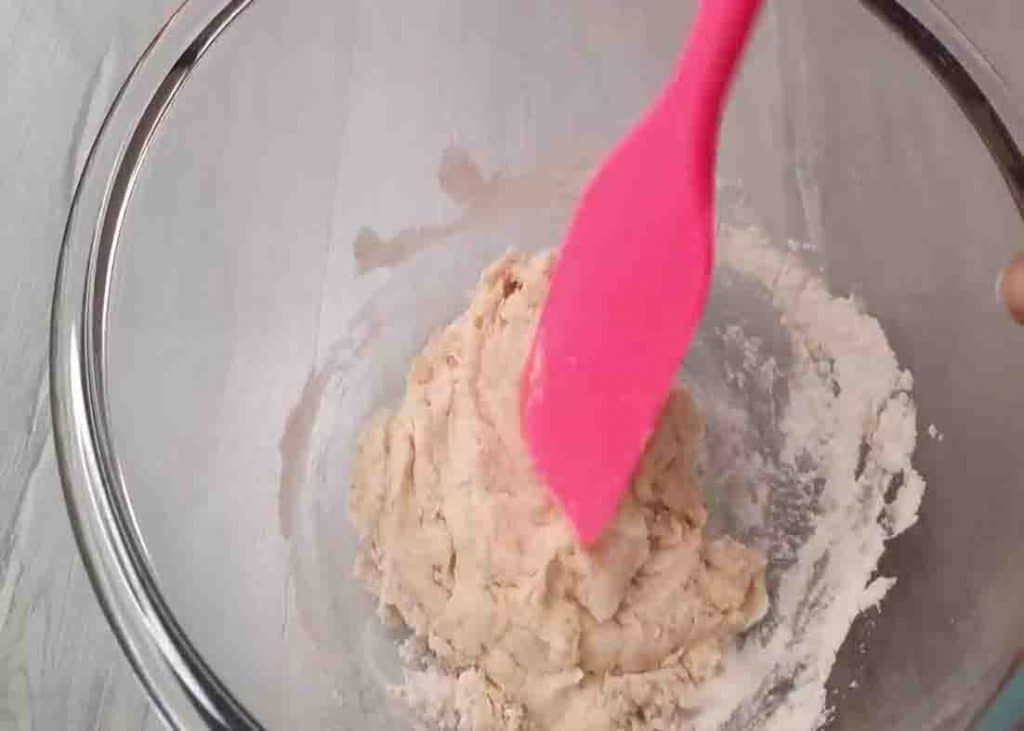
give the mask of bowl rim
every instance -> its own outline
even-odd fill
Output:
[[[136,520],[111,439],[105,375],[108,299],[113,264],[127,207],[143,161],[163,116],[203,55],[232,22],[251,4],[251,0],[186,0],[170,15],[136,63],[116,95],[88,155],[72,201],[60,253],[51,316],[50,347],[50,397],[56,449],[65,502],[81,556],[102,609],[123,650],[164,720],[172,728],[262,728],[213,672],[181,628],[159,590],[153,566]]]
[[[253,0],[185,0],[165,22],[122,84],[98,132],[78,182],[67,219],[54,286],[50,335],[50,398],[56,451],[65,501],[78,548],[103,611],[122,648],[165,722],[172,728],[260,729],[262,725],[232,694],[192,644],[163,597],[135,516],[110,434],[105,372],[108,304],[112,271],[125,213],[150,144],[168,108],[210,46],[251,4]],[[1024,219],[1024,122],[999,74],[949,17],[930,0],[860,0],[920,54],[929,70],[942,81],[984,142],[1007,185],[1011,197]]]

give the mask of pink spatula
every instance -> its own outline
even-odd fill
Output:
[[[713,240],[713,173],[720,116],[730,82],[761,0],[701,0],[692,30],[673,79],[652,108],[606,160],[585,191],[559,255],[548,296],[521,379],[521,428],[537,469],[571,521],[582,544],[593,543],[614,513],[654,426],[701,315],[709,287]]]

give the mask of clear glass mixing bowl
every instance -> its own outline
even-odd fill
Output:
[[[70,217],[55,301],[52,371],[56,433],[71,517],[98,596],[141,678],[171,724],[279,728],[399,729],[409,724],[383,689],[399,670],[392,641],[373,616],[373,602],[350,577],[355,541],[344,500],[355,432],[372,409],[397,397],[409,358],[430,331],[457,313],[482,266],[508,247],[539,249],[556,245],[586,170],[628,126],[667,76],[693,2],[578,0],[552,4],[493,0],[320,0],[289,4],[189,0],[169,22],[127,82],[93,150]],[[945,439],[921,439],[915,461],[930,483],[918,524],[890,546],[880,569],[900,578],[882,608],[856,623],[829,684],[834,728],[963,728],[991,697],[1024,644],[1024,483],[1022,476],[1024,335],[1004,316],[992,290],[998,273],[1024,238],[1018,191],[1023,169],[1012,140],[1024,130],[998,77],[929,0],[906,3],[913,16],[891,2],[840,3],[768,2],[725,122],[720,161],[722,220],[755,219],[776,243],[813,242],[805,257],[835,292],[854,295],[882,323],[901,362],[915,373],[920,432],[936,423]],[[719,284],[708,314],[707,331],[741,317],[770,339],[772,322]]]

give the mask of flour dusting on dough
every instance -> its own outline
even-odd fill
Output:
[[[532,323],[545,294],[548,258],[512,255],[487,270],[468,312],[433,337],[410,368],[405,397],[395,411],[378,416],[362,436],[350,497],[351,514],[363,539],[356,572],[379,598],[382,616],[413,629],[402,651],[408,669],[400,694],[430,728],[511,731],[538,729],[813,729],[827,722],[826,683],[838,650],[858,614],[882,603],[896,579],[874,575],[886,542],[915,524],[926,484],[911,462],[918,438],[912,375],[900,366],[878,321],[851,298],[832,295],[822,276],[802,261],[810,246],[776,247],[757,229],[723,227],[719,232],[718,291],[762,299],[750,310],[776,323],[767,328],[739,320],[705,330],[694,344],[685,369],[690,390],[676,390],[619,517],[595,554],[582,553],[531,471],[518,436],[516,378]],[[705,509],[701,482],[713,507]]]

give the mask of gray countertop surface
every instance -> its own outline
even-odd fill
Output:
[[[96,601],[75,546],[61,494],[51,433],[47,374],[48,318],[53,277],[65,218],[86,153],[119,86],[139,55],[179,0],[92,0],[86,3],[61,0],[0,0],[0,729],[160,729],[161,721],[121,652]],[[1001,74],[1020,110],[1024,107],[1024,3],[1020,0],[943,0],[943,8]]]

